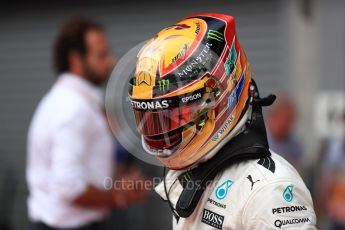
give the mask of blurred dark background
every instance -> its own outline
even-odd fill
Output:
[[[136,44],[153,36],[156,32],[190,14],[201,12],[218,12],[233,15],[237,21],[237,29],[239,40],[246,52],[251,66],[252,74],[263,94],[271,93],[288,95],[294,102],[297,111],[297,117],[293,132],[303,146],[303,156],[298,160],[299,168],[313,194],[320,217],[320,225],[327,229],[327,213],[318,204],[317,198],[322,176],[321,163],[327,153],[327,144],[334,139],[343,139],[345,125],[341,113],[344,113],[345,61],[345,0],[260,0],[234,0],[220,1],[216,0],[182,1],[75,1],[2,1],[0,8],[0,193],[0,229],[26,229],[28,221],[26,207],[27,190],[25,181],[26,137],[29,123],[35,108],[40,99],[56,79],[52,70],[52,44],[60,26],[67,17],[77,13],[88,16],[104,24],[114,52],[118,58]],[[123,213],[113,215],[129,219],[127,227],[123,227],[119,221],[115,225],[121,229],[168,229],[172,220],[168,208],[158,197],[152,194],[148,203],[135,206]],[[161,169],[157,168],[155,172],[161,176]],[[336,106],[329,106],[338,100]]]

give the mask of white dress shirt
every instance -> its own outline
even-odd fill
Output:
[[[80,227],[89,223],[102,220],[108,214],[109,210],[104,208],[87,208],[73,205],[72,201],[84,192],[88,184],[104,190],[104,178],[111,176],[113,171],[113,164],[114,142],[103,111],[103,98],[101,89],[77,76],[65,73],[61,75],[53,86],[40,102],[33,116],[29,130],[28,137],[27,181],[29,189],[28,208],[30,221],[41,222],[54,227],[63,228]]]

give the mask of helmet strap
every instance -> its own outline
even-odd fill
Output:
[[[177,177],[170,187],[169,190],[167,188],[165,179],[166,177],[166,167],[163,167],[163,176],[164,190],[167,200],[169,206],[173,215],[176,220],[176,222],[178,222],[180,217],[177,212],[175,208],[173,206],[172,202],[170,201],[169,194],[171,189],[178,179]]]
[[[216,155],[209,160],[201,164],[197,167],[182,173],[178,178],[183,188],[184,188],[177,202],[175,211],[181,217],[187,217],[192,214],[209,182],[212,182],[215,176],[221,171],[236,163],[248,160],[269,158],[271,154],[269,149],[264,121],[261,107],[273,102],[275,98],[273,95],[266,98],[260,98],[255,82],[253,81],[254,88],[250,106],[252,107],[252,112],[250,120],[247,122],[245,130],[226,143],[217,153]],[[195,183],[192,189],[187,186],[188,183]],[[273,168],[268,169],[274,173],[274,164],[270,164]],[[183,176],[188,173],[188,177]],[[188,181],[184,180],[189,177]]]

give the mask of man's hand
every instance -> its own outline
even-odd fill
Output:
[[[150,185],[150,183],[146,183],[148,179],[142,176],[141,172],[135,168],[131,168],[124,174],[120,180],[120,184],[118,184],[111,190],[101,190],[91,185],[90,184],[82,194],[72,201],[75,205],[87,207],[106,207],[120,209],[127,208],[129,205],[143,201],[147,198],[150,188],[145,185]]]
[[[126,200],[127,201],[122,203],[127,203],[127,205],[140,202],[145,200],[147,197],[150,190],[149,186],[150,184],[147,178],[145,178],[139,170],[133,167],[133,168],[128,169],[126,173],[124,173],[121,179],[121,183],[120,190],[118,187],[114,192],[114,197],[117,195],[122,198]],[[119,200],[119,198],[113,198],[116,200]]]
[[[79,206],[88,207],[111,207],[113,206],[112,193],[111,191],[101,190],[91,185],[89,185],[84,192],[72,201],[72,203]]]

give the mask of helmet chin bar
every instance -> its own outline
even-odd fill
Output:
[[[170,156],[172,155],[174,151],[168,149],[164,149],[160,150],[161,149],[156,149],[150,148],[145,142],[144,137],[142,134],[141,137],[142,145],[145,151],[150,154],[155,156],[166,157]]]
[[[188,170],[197,167],[200,163],[205,162],[213,157],[226,143],[244,131],[246,127],[246,123],[250,120],[250,117],[252,112],[252,108],[250,105],[247,110],[241,119],[229,134],[213,149],[198,161],[186,168],[184,168],[184,170]],[[165,157],[169,157],[173,154],[177,152],[176,151],[167,149],[161,149],[163,150],[150,148],[145,142],[143,135],[142,136],[142,145],[145,151],[150,154],[155,156],[164,158]],[[179,145],[174,148],[178,148],[181,146]],[[202,128],[202,126],[198,128]],[[195,133],[198,134],[198,132]],[[207,121],[207,116],[206,119]]]
[[[143,135],[141,135],[141,139],[142,145],[145,151],[151,155],[157,156],[163,158],[168,157],[177,152],[179,150],[174,150],[180,148],[183,142],[183,141],[176,146],[172,149],[160,149],[152,148],[146,144],[145,140]],[[194,136],[200,133],[201,130],[207,121],[208,119],[207,113],[205,113],[200,116],[200,117],[190,124],[188,126],[186,125],[185,129],[188,127],[193,126],[195,127]],[[188,143],[190,141],[189,139]]]
[[[194,168],[198,166],[198,164],[206,161],[210,159],[229,141],[236,136],[241,133],[246,129],[246,125],[250,123],[252,121],[253,111],[253,104],[254,100],[257,100],[261,107],[262,106],[268,106],[272,104],[276,98],[275,95],[270,95],[265,98],[260,98],[259,93],[258,93],[256,84],[253,80],[252,82],[249,89],[249,105],[247,110],[241,119],[233,129],[218,145],[202,158],[197,162],[190,167],[190,168]]]
[[[252,109],[250,105],[245,113],[241,119],[229,134],[213,149],[207,154],[203,157],[197,162],[191,166],[190,167],[190,168],[194,168],[197,167],[198,164],[206,161],[212,158],[226,143],[239,134],[244,131],[246,126],[246,122],[250,119]]]

